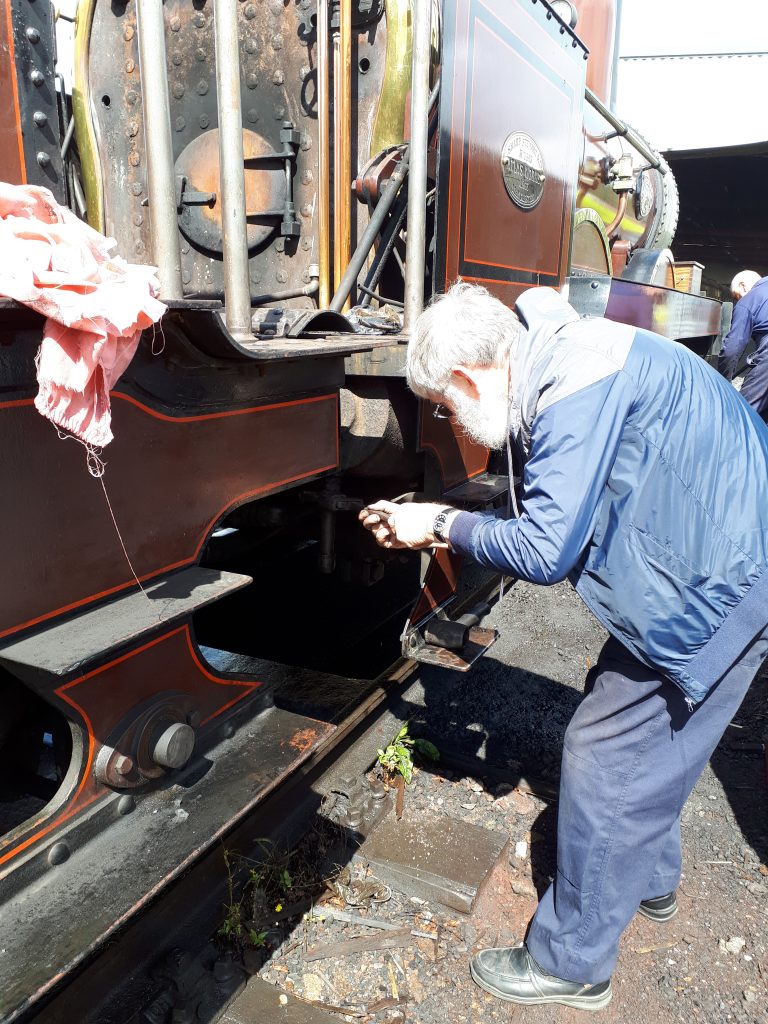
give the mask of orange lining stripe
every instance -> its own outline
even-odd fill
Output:
[[[339,463],[339,431],[337,422],[336,435],[336,459],[335,463],[316,468],[312,468],[279,481],[271,481],[261,486],[238,495],[222,507],[207,524],[200,540],[191,557],[158,568],[138,577],[141,583],[167,572],[194,564],[216,522],[229,510],[247,499],[311,476],[336,469]],[[44,622],[53,617],[76,609],[88,603],[112,596],[133,585],[135,580],[131,579],[120,584],[65,605],[34,618],[0,631],[0,639],[18,631]],[[268,406],[262,406],[238,412],[256,412],[266,409],[280,408],[284,405],[295,405],[333,399],[338,404],[338,400],[335,394],[312,399],[305,399]],[[32,400],[20,400],[12,403],[0,404],[0,409],[27,404],[32,404]],[[198,418],[214,418],[238,413],[222,413]],[[139,402],[129,399],[133,404],[142,409],[146,408]],[[158,414],[159,419],[169,418]],[[115,392],[118,397],[126,397]]]
[[[68,683],[55,690],[56,695],[75,709],[85,722],[88,733],[88,753],[82,777],[75,792],[68,802],[69,807],[38,831],[0,857],[0,864],[9,860],[46,835],[53,829],[106,795],[108,791],[97,792],[81,804],[73,807],[90,777],[94,748],[93,726],[86,712],[77,702],[67,695],[65,691],[110,669],[181,633],[186,633],[186,642],[194,663],[200,672],[210,680],[219,685],[234,685],[246,688],[246,692],[230,701],[200,724],[206,723],[219,715],[262,685],[261,681],[229,680],[212,675],[203,665],[193,647],[188,625],[183,625],[128,652]]]
[[[13,101],[16,123],[18,127],[17,135],[20,169],[23,183],[27,183],[26,165],[23,148],[22,130],[18,91],[18,84],[15,71],[16,66],[15,57],[15,50],[11,12],[11,3],[5,4],[6,27],[9,51],[10,69],[10,74],[12,85]]]

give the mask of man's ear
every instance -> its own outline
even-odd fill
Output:
[[[463,394],[473,400],[479,400],[480,394],[477,382],[475,376],[470,368],[459,366],[452,367],[450,381],[453,386]]]

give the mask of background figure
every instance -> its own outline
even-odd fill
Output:
[[[751,339],[755,340],[755,351],[747,358],[748,367],[740,393],[764,420],[768,422],[768,277],[762,278],[754,271],[746,270],[736,275],[731,284],[731,291],[735,304],[731,328],[723,343],[718,362],[718,370],[729,380],[733,379],[742,356]]]

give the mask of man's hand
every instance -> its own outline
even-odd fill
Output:
[[[433,533],[434,519],[445,506],[432,503],[413,503],[399,504],[382,500],[363,509],[359,514],[359,518],[365,527],[373,533],[377,541],[382,547],[417,550],[432,547],[447,547],[446,543],[438,542]]]

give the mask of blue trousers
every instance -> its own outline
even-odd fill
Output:
[[[689,711],[679,687],[638,661],[617,640],[609,639],[587,680],[586,693],[565,733],[558,814],[557,871],[532,920],[526,943],[534,959],[547,973],[574,982],[597,983],[609,979],[616,962],[620,937],[642,900],[664,895],[677,888],[681,870],[680,816],[685,802],[768,652],[768,629],[749,644],[701,704]]]
[[[764,421],[768,423],[768,351],[756,356],[755,361],[745,376],[741,390],[742,397],[751,405]]]

